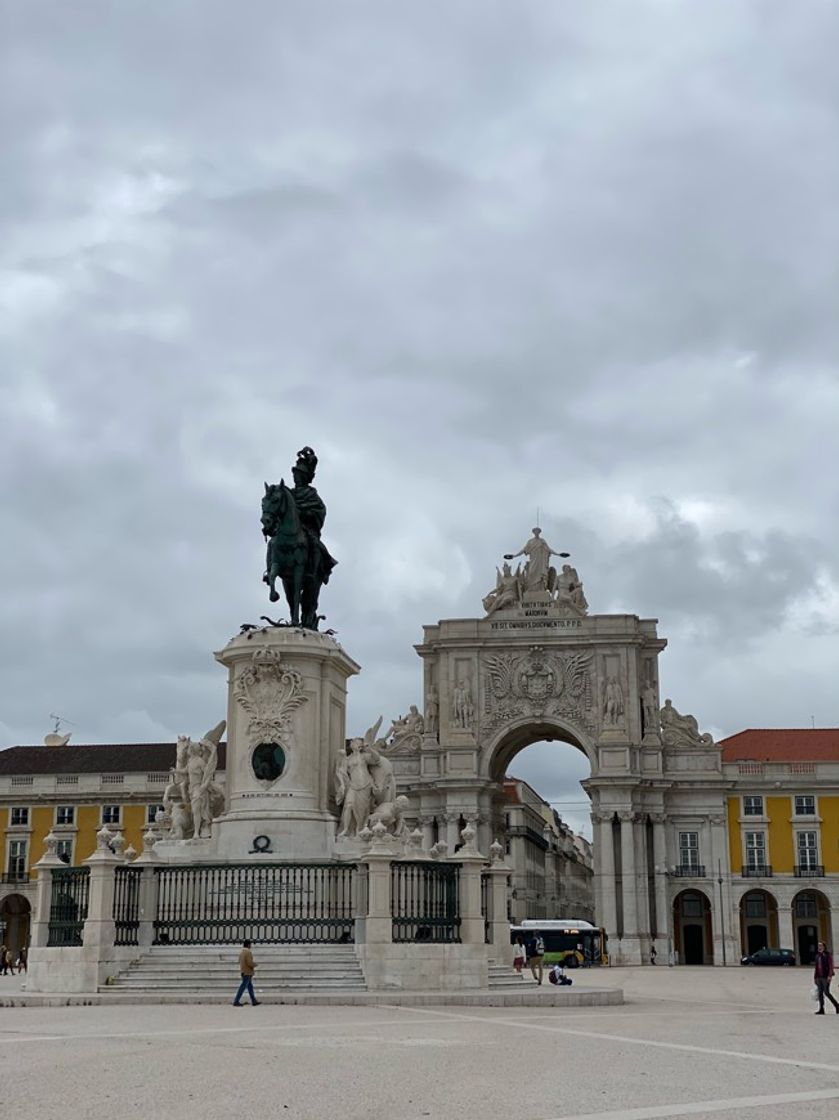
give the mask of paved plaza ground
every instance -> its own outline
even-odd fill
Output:
[[[716,969],[659,967],[578,972],[575,984],[624,987],[625,1006],[561,1011],[554,1008],[457,1008],[248,1006],[241,1008],[193,1005],[126,1007],[0,1008],[0,1057],[7,1110],[18,1120],[118,1115],[121,1120],[248,1120],[328,1118],[332,1120],[444,1120],[639,1120],[674,1117],[753,1117],[757,1120],[834,1120],[839,1113],[839,1015],[815,1017],[808,969]],[[0,995],[18,988],[17,978],[0,977]]]

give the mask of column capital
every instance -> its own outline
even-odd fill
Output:
[[[654,812],[649,814],[651,821],[655,824],[664,824],[667,819],[667,814],[663,812]]]
[[[618,815],[622,824],[630,823],[634,821],[636,816],[635,812],[632,810],[621,810]]]

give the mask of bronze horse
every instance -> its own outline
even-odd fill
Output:
[[[291,618],[291,625],[317,630],[318,626],[317,608],[320,588],[324,581],[320,559],[320,542],[312,538],[302,524],[293,492],[281,481],[278,486],[265,483],[265,492],[262,502],[262,529],[267,542],[266,571],[262,579],[269,586],[269,599],[275,603],[280,597],[274,585],[277,578],[281,578]]]

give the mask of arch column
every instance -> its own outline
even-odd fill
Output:
[[[599,897],[600,909],[596,913],[597,920],[606,930],[610,938],[616,938],[617,932],[616,897],[614,840],[613,835],[612,814],[608,813],[593,814],[597,822],[597,837],[594,854],[595,858],[595,882]]]
[[[666,836],[665,827],[666,817],[665,813],[653,813],[651,817],[653,825],[653,858],[655,873],[656,940],[667,939],[671,919],[669,909],[666,868],[667,870]]]
[[[423,839],[423,848],[426,852],[434,845],[434,825],[435,819],[434,815],[425,814],[421,816],[421,824]]]
[[[640,950],[638,938],[637,892],[635,854],[635,814],[629,810],[620,812],[621,840],[621,865],[622,879],[623,925],[622,952],[625,963],[640,963]]]

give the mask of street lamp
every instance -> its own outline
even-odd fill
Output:
[[[674,962],[673,957],[671,927],[671,907],[667,885],[672,871],[665,866],[661,867],[655,865],[655,873],[663,876],[665,880],[665,898],[666,904],[665,913],[665,917],[667,937],[667,959],[668,967],[673,967]]]
[[[723,878],[721,868],[721,860],[718,860],[718,874],[717,881],[719,889],[720,907],[720,918],[722,941],[722,961],[724,968],[726,965],[726,937],[725,918],[723,898]]]

